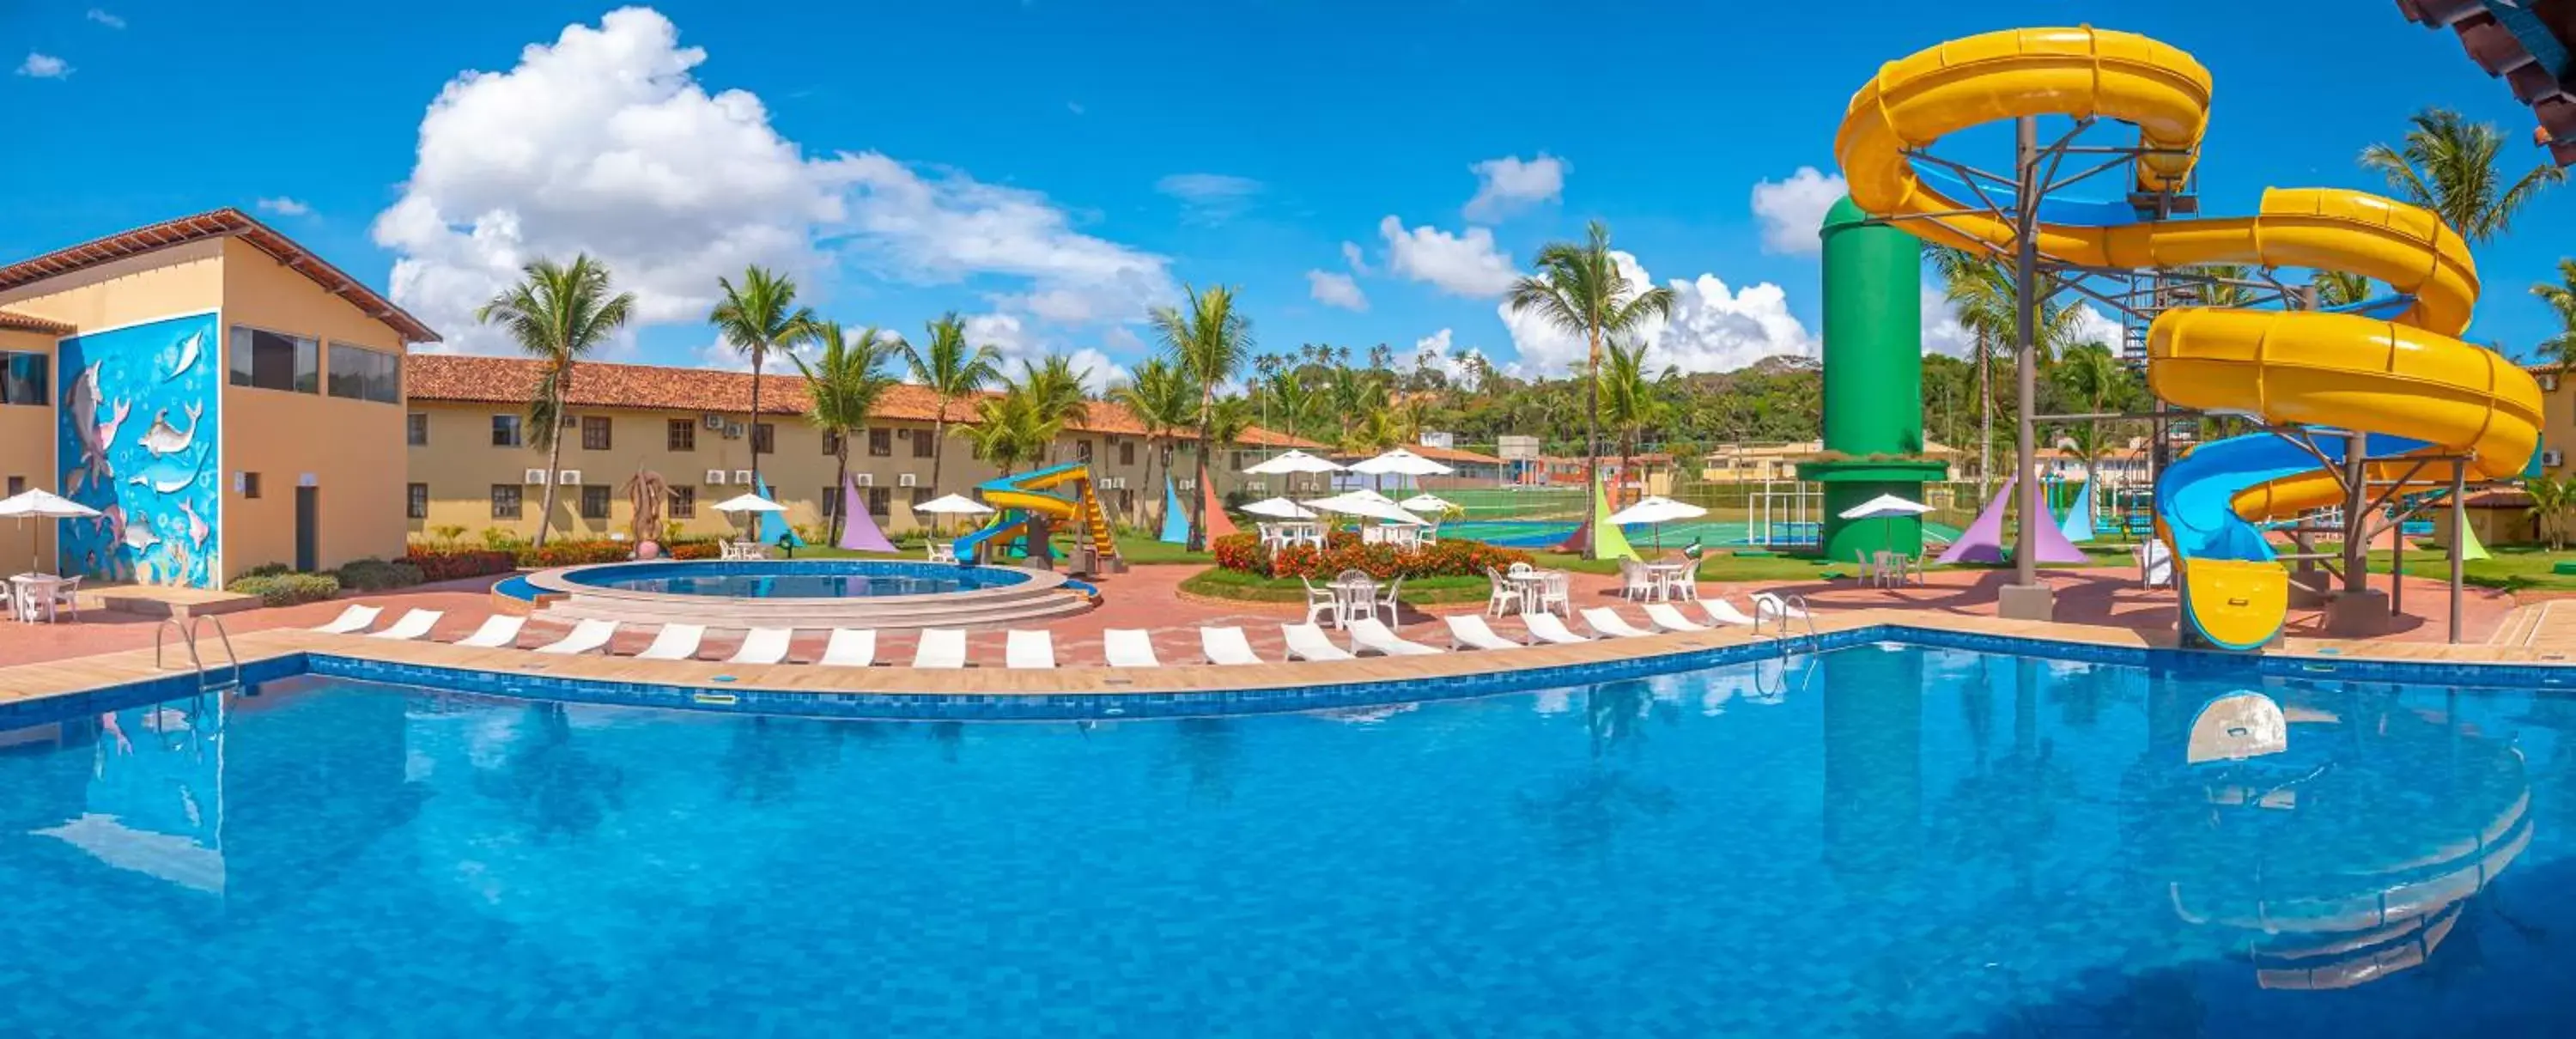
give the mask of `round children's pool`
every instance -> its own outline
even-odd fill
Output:
[[[744,562],[662,561],[584,567],[563,572],[564,581],[581,587],[665,595],[769,599],[839,599],[948,594],[1023,584],[1030,579],[1030,571],[998,567],[963,567],[952,564],[898,561],[831,559]]]

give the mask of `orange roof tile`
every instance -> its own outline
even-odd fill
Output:
[[[439,342],[439,334],[371,289],[278,232],[236,208],[228,207],[110,235],[0,268],[0,290],[16,288],[111,261],[193,241],[235,236],[329,291],[348,300],[368,316],[393,328],[407,342]]]
[[[75,331],[73,326],[47,319],[0,310],[0,329],[18,330],[58,336],[69,335]]]
[[[748,372],[583,361],[575,366],[569,402],[574,407],[607,407],[695,412],[744,412],[750,410],[752,378]],[[538,361],[528,358],[441,354],[409,354],[404,361],[408,396],[415,400],[524,404],[538,376]],[[760,378],[760,411],[768,415],[800,415],[812,407],[801,375],[763,374]],[[880,399],[876,418],[932,422],[938,413],[936,397],[923,387],[899,382]],[[1072,427],[1083,432],[1143,437],[1146,428],[1123,405],[1093,401],[1086,420]],[[1320,447],[1316,443],[1255,427],[1247,431],[1239,443],[1249,447]],[[977,402],[990,393],[950,402],[946,420],[957,424],[974,422]],[[1193,439],[1196,431],[1186,428],[1175,433],[1179,439]]]

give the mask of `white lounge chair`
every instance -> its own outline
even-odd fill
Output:
[[[1247,636],[1240,627],[1210,627],[1199,629],[1203,653],[1209,664],[1224,665],[1258,665],[1264,663],[1250,646]]]
[[[1751,597],[1758,615],[1776,616],[1799,620],[1811,619],[1808,613],[1774,594],[1766,592],[1756,592]]]
[[[1407,640],[1383,622],[1371,617],[1354,619],[1348,629],[1351,639],[1351,648],[1355,654],[1372,652],[1387,656],[1405,656],[1432,655],[1445,652],[1438,647]]]
[[[1483,615],[1461,615],[1445,615],[1444,620],[1452,636],[1453,648],[1491,650],[1522,648],[1522,644],[1507,639],[1492,630]]]
[[[1588,626],[1598,634],[1620,638],[1634,638],[1651,636],[1652,632],[1632,626],[1610,608],[1606,607],[1584,608],[1581,613]]]
[[[427,635],[442,616],[444,611],[420,609],[410,609],[393,624],[382,630],[368,633],[367,637],[395,640],[417,640]]]
[[[1590,637],[1573,632],[1560,617],[1550,613],[1526,613],[1521,615],[1522,621],[1533,638],[1539,642],[1558,644],[1571,644],[1591,641]]]
[[[1012,630],[1007,633],[1006,648],[1006,666],[1015,669],[1052,669],[1056,667],[1056,660],[1050,631],[1041,630]]]
[[[1345,661],[1355,659],[1353,654],[1334,645],[1319,626],[1312,624],[1281,625],[1288,659],[1315,661]]]
[[[817,663],[822,665],[849,667],[868,667],[873,664],[876,648],[876,632],[872,629],[853,629],[839,628],[832,631],[824,653]]]
[[[916,668],[943,669],[960,669],[966,666],[967,647],[966,632],[958,629],[925,629],[921,633],[912,664]]]
[[[703,625],[696,624],[674,623],[663,625],[647,648],[635,655],[635,659],[656,660],[681,660],[694,658],[698,653],[705,629]]]
[[[335,620],[309,630],[322,633],[342,634],[360,632],[372,625],[381,612],[381,607],[349,605]]]
[[[1723,597],[1697,600],[1702,610],[1714,621],[1721,624],[1737,626],[1754,626],[1758,623],[1755,617],[1746,614]]]
[[[794,630],[787,628],[753,628],[747,634],[735,653],[726,659],[726,663],[745,664],[775,664],[784,662],[788,655]]]
[[[1667,632],[1691,632],[1708,630],[1709,626],[1689,620],[1674,606],[1668,603],[1649,603],[1643,607],[1648,619],[1657,629]]]
[[[476,631],[453,645],[481,648],[504,648],[514,646],[526,620],[525,616],[496,614],[488,617]]]
[[[1138,667],[1151,668],[1161,666],[1148,631],[1140,629],[1106,629],[1103,634],[1103,647],[1107,665],[1113,667]]]
[[[615,620],[586,619],[578,622],[570,632],[557,641],[536,648],[531,652],[566,655],[597,651],[605,654],[619,626]]]

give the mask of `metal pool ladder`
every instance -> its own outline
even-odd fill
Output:
[[[164,635],[169,632],[178,632],[192,668],[197,675],[199,692],[238,690],[242,685],[242,668],[230,642],[227,628],[218,616],[191,616],[184,628],[177,617],[165,618],[156,628],[154,642],[156,671],[163,668]],[[211,620],[224,654],[223,663],[228,675],[220,679],[212,679],[199,650],[199,626]]]
[[[1765,616],[1776,618],[1778,627],[1774,634],[1775,641],[1780,645],[1784,656],[1790,651],[1792,633],[1789,625],[1793,618],[1804,622],[1810,651],[1821,650],[1821,636],[1813,622],[1812,611],[1804,595],[1773,596],[1782,608],[1776,612],[1760,601],[1755,602],[1755,618],[1754,633],[1757,638],[1762,634],[1762,622]]]

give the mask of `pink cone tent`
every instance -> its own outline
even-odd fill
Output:
[[[845,482],[841,507],[843,519],[843,532],[836,546],[844,550],[893,553],[898,550],[874,523],[866,507],[865,499],[853,481]]]
[[[2017,477],[2007,479],[2001,490],[1962,534],[1938,559],[1944,565],[1965,562],[1990,563],[2004,561],[2002,533],[2005,514],[2014,497],[2017,481]],[[2087,560],[2082,552],[2069,542],[2056,522],[2044,514],[2035,521],[2037,558],[2040,563],[2077,563]]]

